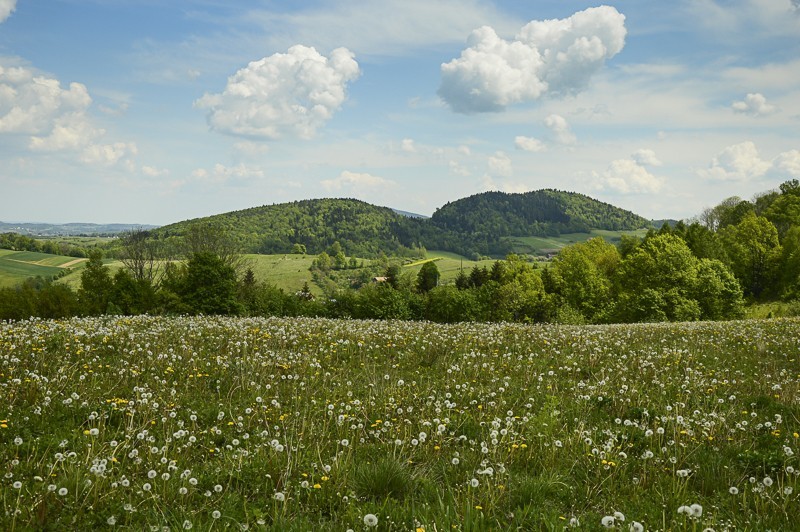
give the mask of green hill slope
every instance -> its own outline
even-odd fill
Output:
[[[411,242],[407,240],[401,241],[398,237],[401,225],[418,223],[385,207],[379,207],[354,199],[316,199],[252,208],[174,224],[157,229],[154,233],[163,237],[179,237],[185,234],[189,225],[196,222],[210,222],[227,232],[246,252],[268,254],[291,253],[294,244],[303,244],[309,254],[319,254],[338,240],[349,256],[372,257],[382,252],[388,255],[401,253]]]
[[[309,254],[319,254],[338,240],[348,256],[374,257],[381,253],[389,255],[405,255],[412,248],[420,246],[459,253],[466,256],[485,255],[501,256],[515,249],[511,237],[551,237],[566,233],[587,233],[594,229],[617,231],[627,231],[651,226],[649,221],[633,213],[593,199],[581,194],[551,190],[542,190],[519,194],[489,192],[475,195],[449,203],[437,210],[430,219],[404,216],[389,208],[375,206],[356,199],[316,199],[252,208],[169,225],[153,231],[162,238],[181,238],[192,223],[209,222],[226,232],[245,252],[269,254],[291,253],[294,244],[303,244]]]

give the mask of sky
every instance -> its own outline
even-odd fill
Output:
[[[732,196],[749,199],[800,175],[800,0],[619,0],[604,4],[567,0],[304,0],[288,2],[275,0],[0,0],[0,221],[164,224],[240,209],[312,198],[347,197],[428,216],[448,202],[489,190],[520,192],[549,188],[579,192],[653,219],[688,219]]]

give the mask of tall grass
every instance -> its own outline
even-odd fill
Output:
[[[546,530],[572,527],[667,530],[790,529],[798,527],[800,321],[793,319],[743,322],[583,327],[468,324],[449,326],[425,323],[296,319],[157,318],[141,317],[0,323],[0,530],[124,528],[315,530]]]

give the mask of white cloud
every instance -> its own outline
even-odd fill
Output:
[[[540,152],[545,150],[546,148],[545,144],[540,140],[535,138],[522,136],[515,136],[515,147],[520,150],[532,152]]]
[[[27,147],[31,152],[64,152],[74,154],[78,160],[86,164],[112,166],[122,162],[132,170],[132,159],[137,153],[136,144],[129,142],[118,142],[103,144],[98,142],[105,134],[105,130],[95,127],[88,113],[92,100],[85,85],[75,82],[70,83],[68,88],[62,88],[59,80],[40,73],[32,68],[16,64],[0,65],[0,134],[19,135],[29,135]]]
[[[412,153],[414,153],[416,150],[414,143],[414,139],[407,138],[402,140],[401,145],[401,150],[405,152]]]
[[[776,173],[787,177],[800,178],[800,150],[790,150],[790,151],[779,154],[772,162],[773,171]]]
[[[748,93],[743,101],[737,101],[733,103],[731,107],[735,112],[756,116],[771,114],[777,110],[775,106],[768,103],[763,95],[759,93]]]
[[[650,149],[640,149],[633,153],[631,157],[638,165],[643,166],[661,166],[662,162],[657,158],[654,151]]]
[[[484,26],[473,31],[461,56],[441,65],[442,79],[439,94],[455,112],[465,113],[502,111],[508,105],[539,99],[545,95],[560,96],[578,93],[587,87],[591,76],[610,58],[622,50],[627,30],[624,25],[625,17],[612,7],[601,6],[576,13],[569,18],[538,21],[532,21],[523,27],[518,35],[511,42],[499,37],[493,28]]]
[[[551,114],[545,118],[543,123],[550,131],[550,135],[554,143],[565,145],[570,145],[575,143],[577,139],[572,131],[568,122],[562,116],[555,114]]]
[[[372,175],[368,173],[358,173],[347,171],[343,171],[338,178],[328,180],[324,180],[319,183],[328,191],[333,191],[348,190],[356,192],[365,189],[376,189],[393,187],[397,184],[395,182],[381,177]]]
[[[313,137],[317,129],[330,119],[345,100],[347,83],[356,79],[360,74],[359,67],[351,52],[344,48],[336,48],[327,59],[311,47],[297,45],[290,48],[287,53],[277,53],[250,63],[230,77],[224,91],[218,94],[206,94],[194,103],[197,107],[209,110],[208,119],[211,128],[222,133],[266,139],[279,139],[288,135],[307,139]]]
[[[99,144],[92,144],[86,147],[81,156],[81,161],[88,164],[98,164],[106,166],[112,166],[118,163],[124,159],[129,159],[138,153],[138,149],[134,143],[117,142],[117,143],[101,145]]]
[[[484,174],[481,180],[481,184],[480,186],[482,191],[499,191],[509,193],[523,193],[529,191],[531,188],[523,183],[505,180],[497,181],[489,174]]]
[[[154,178],[157,177],[162,177],[166,176],[170,173],[168,169],[160,169],[156,167],[144,165],[141,167],[141,171],[145,176]]]
[[[456,161],[450,160],[448,164],[450,172],[455,175],[466,177],[472,174],[467,168],[460,164]]]
[[[257,178],[265,178],[265,172],[259,168],[250,167],[242,163],[235,166],[230,167],[217,163],[213,168],[209,170],[202,168],[195,169],[190,175],[196,180],[210,183],[219,184],[242,182]]]
[[[92,101],[85,86],[79,83],[72,82],[68,89],[63,89],[57,79],[47,77],[23,66],[0,66],[0,133],[18,133],[36,135],[49,135],[57,125],[68,127],[66,123],[76,124],[85,121],[85,113]]]
[[[513,173],[512,162],[510,158],[502,151],[498,151],[493,155],[489,157],[487,162],[490,174],[496,176],[509,176]]]
[[[608,168],[601,174],[593,172],[596,188],[610,190],[623,194],[645,194],[659,192],[663,185],[662,181],[647,170],[644,166],[658,166],[662,163],[657,159],[654,152],[648,149],[639,149],[628,159],[619,159],[612,161]]]
[[[710,179],[728,181],[742,181],[756,179],[764,176],[770,170],[772,163],[761,159],[755,144],[751,141],[746,141],[741,143],[729,146],[712,159],[708,169],[699,171],[700,176]]]
[[[0,0],[0,23],[4,22],[11,14],[15,9],[16,4],[16,0]]]

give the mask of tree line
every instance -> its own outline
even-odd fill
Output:
[[[199,223],[189,227],[180,242],[181,260],[166,260],[164,241],[147,231],[132,231],[121,237],[118,255],[126,267],[111,275],[99,250],[92,250],[78,290],[40,279],[29,280],[20,287],[0,290],[0,319],[22,319],[33,316],[58,318],[79,315],[152,313],[157,314],[298,315],[372,319],[419,319],[439,322],[490,321],[598,323],[737,319],[743,317],[746,302],[776,300],[797,301],[800,296],[800,183],[795,180],[783,183],[778,190],[757,196],[751,202],[732,197],[705,211],[693,221],[663,226],[641,238],[624,236],[617,246],[598,238],[564,248],[552,262],[543,267],[512,254],[488,267],[476,267],[460,273],[453,284],[441,284],[435,262],[427,261],[416,275],[408,273],[384,256],[367,268],[345,255],[345,247],[336,242],[318,255],[312,268],[323,295],[315,298],[308,286],[296,292],[287,292],[268,282],[259,282],[239,253],[240,245],[213,223]],[[331,275],[352,269],[361,272],[357,286],[345,287],[330,281]]]

